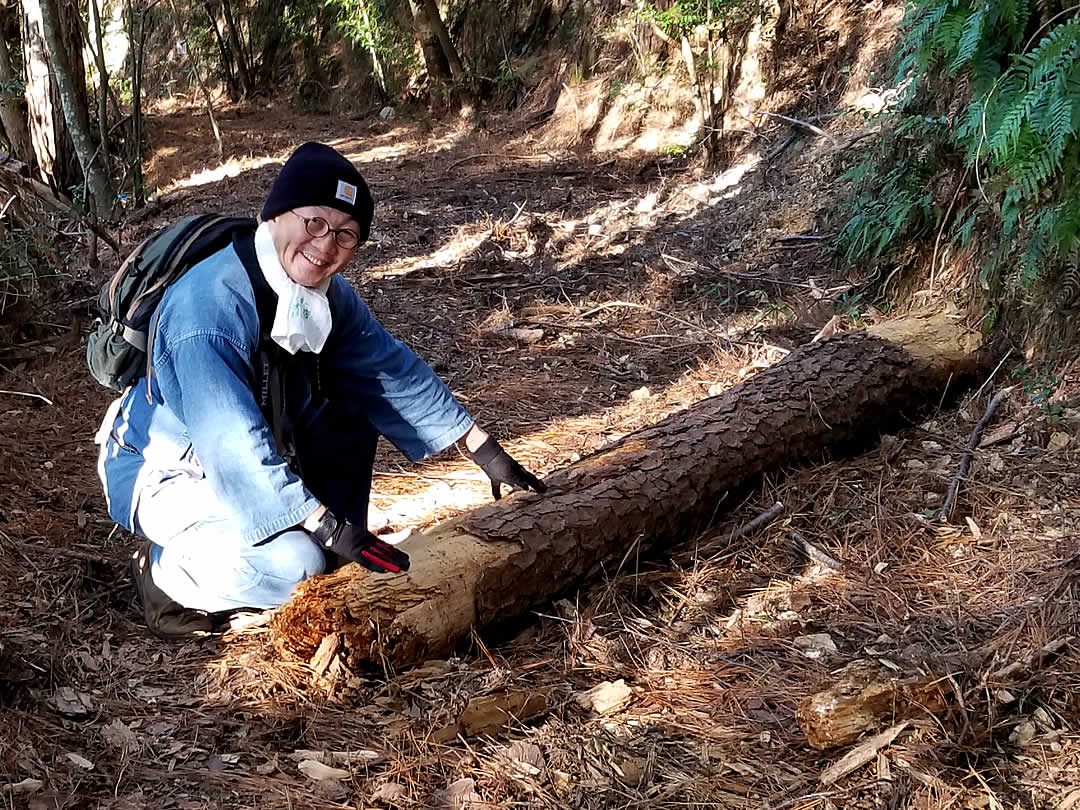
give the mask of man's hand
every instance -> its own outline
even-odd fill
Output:
[[[407,554],[380,540],[365,529],[347,522],[339,520],[330,513],[326,512],[312,533],[324,549],[361,565],[376,573],[398,573],[409,570],[410,562]]]
[[[501,498],[501,485],[506,484],[514,488],[542,493],[547,491],[546,486],[508,454],[493,437],[490,436],[474,451],[469,454],[491,480],[492,492],[495,501]]]

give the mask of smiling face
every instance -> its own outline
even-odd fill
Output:
[[[351,216],[334,208],[323,206],[303,206],[278,215],[268,221],[270,231],[281,265],[290,279],[296,283],[308,287],[315,287],[342,270],[355,252],[355,248],[343,248],[338,245],[330,231],[321,237],[313,237],[307,231],[303,218],[322,217],[332,229],[346,228],[359,232],[358,225]]]

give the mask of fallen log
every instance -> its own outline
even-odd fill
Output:
[[[761,475],[793,464],[863,447],[940,403],[947,391],[954,393],[980,368],[980,337],[954,319],[940,314],[908,317],[865,330],[847,332],[804,347],[744,383],[631,434],[545,479],[549,491],[543,496],[524,492],[480,507],[404,542],[413,562],[408,574],[372,576],[355,564],[306,582],[272,620],[272,636],[280,650],[309,659],[328,633],[343,633],[342,656],[354,668],[412,665],[451,649],[472,630],[516,617],[577,582],[606,562],[617,561],[636,543],[645,548],[688,540],[707,526],[728,494],[756,484]]]

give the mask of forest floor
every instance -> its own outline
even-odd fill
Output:
[[[96,475],[93,436],[110,396],[85,373],[85,302],[117,260],[103,247],[104,267],[92,271],[81,258],[23,337],[0,352],[0,721],[0,807],[73,808],[575,807],[580,808],[1072,807],[1080,803],[1080,644],[1076,644],[1080,521],[1079,364],[1031,369],[1013,352],[978,391],[891,436],[861,457],[775,473],[745,501],[720,505],[710,531],[616,570],[543,608],[512,638],[475,638],[452,657],[407,672],[315,674],[306,662],[282,660],[259,627],[185,644],[166,644],[148,633],[132,600],[126,565],[135,540],[109,521]],[[341,121],[274,107],[231,108],[221,115],[230,161],[217,165],[200,112],[181,107],[152,116],[152,178],[164,195],[118,234],[127,249],[150,230],[194,211],[255,213],[283,157],[305,139],[327,140],[358,162],[378,201],[374,234],[347,272],[378,318],[431,364],[475,417],[527,466],[542,475],[751,375],[807,340],[835,313],[847,329],[888,317],[871,305],[878,278],[843,269],[823,248],[825,204],[843,154],[806,132],[777,122],[723,171],[705,172],[670,159],[614,158],[552,149],[526,132],[510,139],[394,121]],[[843,665],[862,658],[935,687],[945,709],[909,712],[894,740],[875,743],[868,761],[835,781],[820,776],[850,748],[816,751],[796,723],[796,709]],[[450,453],[415,466],[384,447],[377,460],[372,520],[399,529],[427,526],[490,498],[482,473]],[[995,391],[1016,382],[976,455],[952,523],[932,522],[973,427]],[[785,513],[749,541],[732,545],[731,532],[779,500]],[[793,551],[793,532],[828,554],[813,561]],[[506,725],[495,710],[524,700],[529,708]],[[784,138],[792,145],[769,160],[760,157]]]

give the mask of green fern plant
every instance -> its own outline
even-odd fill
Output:
[[[1013,278],[1026,288],[1061,269],[1065,258],[1080,246],[1080,15],[1076,6],[1058,12],[1052,1],[916,0],[909,5],[897,51],[896,85],[904,89],[896,106],[886,112],[889,123],[865,159],[845,176],[850,184],[847,223],[840,231],[839,249],[850,262],[887,257],[903,245],[934,230],[957,244],[968,244],[977,230],[997,234],[997,247],[986,255],[985,278]],[[965,171],[974,180],[972,192],[948,201],[934,197],[935,179],[948,172]],[[930,148],[913,148],[912,140]]]

